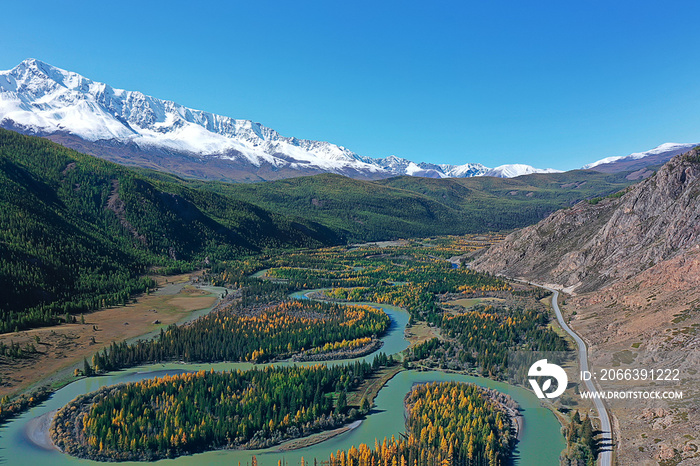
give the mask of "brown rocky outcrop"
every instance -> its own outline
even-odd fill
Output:
[[[577,296],[566,298],[563,311],[571,326],[587,343],[591,366],[599,368],[645,366],[657,369],[663,367],[676,369],[685,376],[673,385],[640,384],[640,388],[650,390],[672,388],[683,392],[682,402],[647,400],[628,402],[621,400],[605,401],[613,417],[616,456],[621,464],[698,464],[700,456],[695,438],[689,435],[700,423],[698,368],[700,316],[700,150],[694,149],[688,153],[673,158],[653,176],[615,196],[595,202],[582,202],[569,209],[558,211],[536,225],[515,232],[491,248],[473,263],[474,269],[527,279],[537,283],[557,284],[567,291],[575,290]]]
[[[522,277],[536,282],[557,284],[578,292],[590,291],[634,276],[658,263],[672,258],[700,243],[700,150],[694,149],[688,153],[673,158],[653,176],[626,190],[624,194],[594,202],[584,201],[570,208],[557,211],[541,222],[513,233],[502,242],[492,247],[472,265],[475,269],[515,277]]]

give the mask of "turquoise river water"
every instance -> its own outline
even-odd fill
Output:
[[[328,459],[331,453],[363,443],[373,446],[376,438],[382,441],[384,437],[398,436],[404,429],[404,397],[416,383],[435,381],[451,381],[470,382],[485,387],[493,388],[509,395],[520,404],[524,421],[524,428],[515,451],[515,465],[527,466],[559,465],[558,456],[565,446],[558,421],[551,411],[541,406],[537,398],[529,390],[484,378],[433,371],[401,371],[378,393],[372,413],[355,428],[318,444],[296,450],[281,452],[279,446],[268,449],[251,451],[233,450],[216,451],[158,461],[165,465],[223,465],[250,464],[253,453],[261,466],[275,466],[280,459],[286,464],[299,465],[302,457],[308,462],[316,458],[320,461]],[[254,366],[248,363],[186,364],[171,363],[142,366],[99,377],[80,379],[57,391],[50,399],[19,417],[0,427],[0,462],[10,464],[54,466],[67,465],[104,464],[72,457],[32,439],[37,439],[36,419],[61,407],[79,395],[93,391],[102,386],[172,374],[212,368],[216,370],[248,369]],[[407,311],[393,306],[364,303],[382,308],[391,318],[391,327],[383,338],[384,344],[380,351],[395,355],[409,346],[403,332],[408,321]],[[360,359],[371,361],[375,355],[370,355]],[[328,364],[348,363],[347,361],[334,361]],[[285,366],[291,363],[276,363]],[[303,297],[298,292],[295,297]]]

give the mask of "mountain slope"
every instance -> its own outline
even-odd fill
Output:
[[[182,176],[229,181],[251,181],[272,180],[321,173],[335,173],[362,179],[377,179],[400,175],[435,177],[461,177],[482,175],[489,169],[479,164],[449,165],[420,164],[393,156],[382,159],[361,156],[337,144],[286,137],[258,123],[231,118],[185,107],[174,102],[162,100],[136,92],[112,88],[107,84],[95,82],[78,74],[60,69],[34,59],[28,59],[9,71],[0,72],[0,126],[27,134],[43,136],[68,147],[115,162],[168,171]],[[511,172],[498,171],[493,176],[511,176]]]
[[[611,194],[631,184],[623,174],[603,174],[591,171],[578,170],[561,173],[524,175],[516,178],[504,179],[489,177],[475,177],[460,179],[438,180],[419,180],[408,177],[398,177],[376,181],[377,184],[399,188],[423,194],[448,205],[470,210],[480,205],[485,209],[492,209],[493,214],[509,204],[513,212],[537,208],[540,213],[546,210],[550,212],[562,207],[570,206],[581,200]]]
[[[136,147],[146,155],[153,151],[171,152],[191,157],[190,163],[207,156],[211,156],[245,166],[252,171],[263,169],[305,169],[309,166],[321,171],[361,170],[369,176],[382,170],[376,166],[360,161],[357,155],[342,147],[328,143],[283,137],[273,130],[248,120],[238,120],[184,107],[173,102],[160,100],[137,92],[115,89],[105,84],[95,82],[76,74],[31,59],[0,75],[0,88],[1,116],[5,127],[43,135],[66,134],[81,138],[90,149],[102,146],[118,147],[122,145]]]
[[[331,173],[266,183],[234,184],[181,179],[172,175],[140,169],[135,170],[72,151],[43,139],[0,129],[0,287],[8,291],[0,298],[0,332],[52,323],[67,313],[77,313],[127,300],[129,295],[147,289],[150,281],[139,278],[154,264],[175,270],[274,248],[309,247],[347,242],[498,230],[530,224],[557,208],[578,199],[608,193],[628,184],[624,176],[584,172],[502,179],[483,177],[464,179],[431,179],[404,177],[379,182],[356,180]]]
[[[700,204],[697,197],[700,193],[700,152],[694,148],[690,153],[675,157],[661,168],[655,175],[628,189],[624,195],[593,202],[582,202],[572,208],[559,211],[537,224],[514,233],[490,250],[473,265],[477,269],[556,284],[580,292],[590,291],[633,276],[700,243]]]
[[[588,171],[574,171],[560,174],[537,174],[511,179],[480,177],[456,179],[431,179],[406,176],[374,181],[355,180],[330,174],[253,184],[234,184],[188,180],[188,185],[254,203],[272,211],[289,215],[297,215],[330,226],[348,241],[380,240],[401,237],[472,233],[517,228],[534,223],[559,208],[571,205],[579,200],[613,193],[631,184],[623,174],[604,174]],[[148,176],[163,177],[158,173],[152,173]]]
[[[183,176],[208,180],[241,181],[245,182],[271,180],[322,173],[336,173],[359,179],[380,179],[401,175],[435,178],[456,178],[479,176],[514,177],[532,173],[552,173],[554,169],[539,169],[523,164],[504,165],[491,169],[475,162],[461,165],[418,163],[395,156],[376,158],[361,156],[343,147],[332,143],[284,137],[272,129],[251,121],[231,118],[185,107],[174,102],[162,100],[133,91],[117,89],[33,59],[27,59],[11,70],[0,72],[0,127],[28,134],[43,136],[70,148],[119,163],[165,171]],[[633,171],[664,162],[684,148],[690,148],[688,144],[665,144],[651,151],[622,157],[610,157],[585,166],[603,172]],[[650,170],[642,170],[632,178],[639,179],[650,174]]]
[[[487,176],[503,178],[511,178],[536,173],[557,173],[562,171],[549,168],[550,169],[538,169],[529,165],[521,164],[506,164],[490,169],[483,174]]]
[[[24,136],[0,129],[0,278],[0,287],[5,291],[0,298],[0,332],[55,322],[58,315],[86,311],[106,304],[124,302],[130,294],[145,290],[150,281],[138,278],[152,265],[189,268],[189,263],[226,259],[272,247],[309,247],[336,243],[339,239],[332,231],[316,223],[289,216],[275,214],[254,205],[205,191],[199,192],[177,183],[148,181],[126,168],[66,149],[43,139]]]
[[[474,269],[524,278],[537,283],[550,283],[572,293],[563,302],[563,312],[570,325],[587,343],[591,371],[600,373],[601,368],[616,368],[624,374],[648,369],[675,371],[684,375],[675,382],[603,380],[598,376],[597,383],[602,391],[617,390],[663,391],[671,389],[684,395],[682,401],[642,397],[631,399],[608,398],[605,402],[613,418],[616,456],[621,464],[697,464],[699,456],[694,447],[689,448],[687,432],[694,431],[700,420],[697,367],[700,347],[700,221],[700,150],[696,148],[685,154],[674,157],[649,178],[627,189],[623,195],[581,203],[570,209],[563,209],[537,224],[513,233],[474,262]]]
[[[594,169],[592,170],[608,173],[613,173],[625,171],[640,172],[631,176],[638,176],[637,180],[652,173],[649,168],[653,169],[665,163],[675,156],[687,152],[698,144],[691,144],[665,143],[655,148],[646,152],[635,153],[625,156],[620,156],[608,157],[597,161],[590,164],[584,165],[583,169]]]

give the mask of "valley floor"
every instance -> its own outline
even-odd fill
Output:
[[[11,395],[24,391],[39,383],[52,385],[65,383],[74,379],[74,369],[83,369],[83,358],[90,360],[95,353],[113,342],[135,338],[182,320],[195,311],[213,306],[219,297],[209,292],[190,285],[200,273],[195,272],[167,277],[159,276],[153,277],[159,285],[159,290],[148,295],[139,296],[128,305],[108,308],[84,315],[85,323],[77,315],[77,323],[35,329],[0,335],[0,341],[7,345],[14,343],[22,347],[32,343],[38,352],[17,359],[0,356],[0,396]]]
[[[229,264],[216,275],[211,271],[203,279],[216,285],[240,283],[247,277],[246,287],[238,292],[235,304],[252,303],[272,292],[285,294],[298,289],[316,289],[317,297],[344,302],[372,302],[401,308],[407,319],[391,330],[404,345],[388,352],[393,354],[409,347],[403,356],[405,368],[428,369],[456,373],[456,377],[480,375],[506,381],[506,359],[510,350],[565,350],[568,346],[564,338],[552,329],[544,299],[547,293],[529,286],[508,283],[495,277],[479,274],[465,268],[460,260],[450,265],[445,261],[459,256],[465,258],[483,246],[485,238],[451,237],[384,245],[365,245],[354,248],[329,248]],[[71,380],[73,369],[82,369],[84,356],[89,359],[98,350],[114,341],[132,339],[173,322],[180,322],[195,311],[213,307],[218,297],[198,287],[197,275],[184,274],[176,277],[159,277],[159,291],[137,298],[135,303],[85,315],[85,322],[56,327],[33,330],[12,335],[20,345],[34,342],[38,352],[16,363],[20,371],[7,377],[8,392],[21,390],[40,380],[54,382]],[[343,396],[343,410],[371,404],[380,391],[403,368],[394,366],[373,375]],[[229,333],[238,326],[229,322],[228,306],[219,312],[208,316],[207,334],[219,324]],[[510,436],[523,431],[521,420],[506,410],[504,415],[517,423],[513,433],[506,429],[501,451],[509,451]],[[285,448],[300,448],[324,439],[304,439]],[[267,271],[262,282],[250,276],[262,267]],[[333,389],[338,404],[343,390]],[[288,313],[280,325],[296,317]],[[559,429],[555,427],[553,436],[561,440]],[[250,318],[261,319],[261,315],[251,311]],[[486,437],[476,441],[485,449]],[[105,367],[100,361],[98,371],[104,373]],[[106,368],[110,371],[121,367],[117,364]],[[332,437],[345,431],[325,433]],[[171,338],[179,338],[180,333],[172,333]],[[264,324],[259,331],[270,330]],[[245,294],[256,289],[254,296]]]

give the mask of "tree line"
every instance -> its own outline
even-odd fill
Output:
[[[587,414],[582,418],[577,410],[575,411],[568,426],[564,428],[564,434],[567,445],[562,463],[568,466],[595,466],[596,462],[596,457],[598,452],[597,443],[595,439],[595,434],[591,420]]]
[[[91,366],[86,362],[84,372],[88,375],[94,372],[104,372],[144,363],[177,360],[189,362],[248,361],[259,363],[290,357],[296,353],[339,343],[347,346],[354,340],[381,336],[389,328],[390,319],[383,311],[369,306],[349,306],[306,300],[290,300],[273,303],[249,303],[250,298],[232,302],[222,309],[211,313],[185,325],[171,325],[153,340],[131,343],[115,343],[94,355]]]
[[[280,367],[224,372],[204,371],[167,376],[105,388],[95,393],[79,397],[58,412],[51,433],[56,444],[66,452],[80,457],[105,460],[151,460],[214,449],[239,447],[259,448],[278,443],[282,440],[338,427],[365,414],[369,407],[366,402],[354,407],[347,404],[347,394],[384,364],[394,363],[389,358],[375,358],[374,364],[363,362],[334,366]]]
[[[451,382],[435,383],[416,386],[405,398],[409,415],[406,420],[406,433],[398,440],[393,437],[380,443],[376,439],[373,450],[365,444],[331,454],[329,461],[330,466],[356,465],[361,466],[381,465],[422,466],[452,465],[459,466],[497,466],[507,464],[511,457],[514,440],[511,434],[510,420],[501,406],[490,397],[484,390],[473,384]]]
[[[146,174],[94,157],[70,150],[46,140],[0,129],[0,281],[0,329],[2,333],[59,323],[66,320],[64,316],[87,312],[107,306],[125,304],[135,294],[143,293],[156,285],[144,275],[154,266],[166,271],[189,271],[218,261],[231,260],[265,250],[271,251],[303,247],[315,247],[338,242],[335,233],[316,223],[272,213],[251,204],[205,190],[192,189],[183,181],[173,177],[149,178]]]

